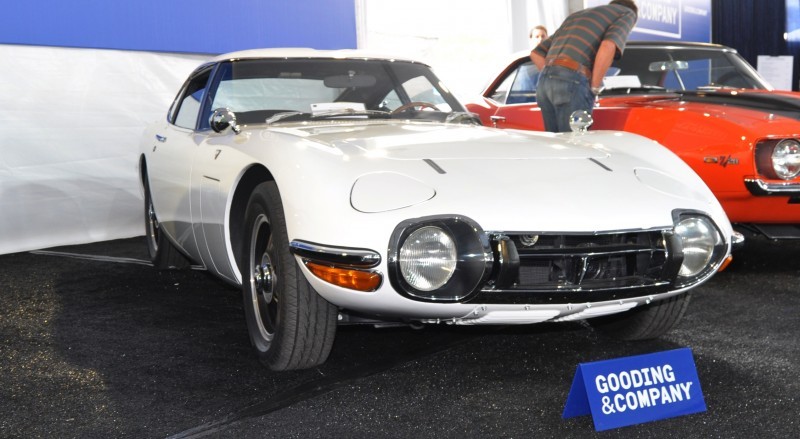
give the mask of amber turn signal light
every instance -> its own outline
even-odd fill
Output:
[[[733,256],[732,255],[728,255],[726,259],[724,260],[720,266],[717,271],[720,272],[721,272],[727,268],[732,261],[733,260]]]
[[[379,273],[368,271],[356,270],[348,268],[342,268],[318,264],[311,262],[306,262],[306,267],[317,277],[331,284],[345,288],[366,292],[371,292],[376,290],[380,285],[382,281],[382,277]]]

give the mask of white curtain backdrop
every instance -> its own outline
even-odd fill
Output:
[[[136,236],[144,234],[142,198],[137,175],[138,144],[146,125],[164,117],[170,103],[186,76],[207,57],[198,55],[163,54],[131,51],[94,50],[8,45],[0,45],[0,204],[0,254],[10,253],[59,245],[83,243]]]
[[[163,117],[184,78],[209,56],[198,55],[7,45],[0,45],[0,254],[137,236],[144,233],[142,197],[136,172],[140,136],[148,124]],[[470,101],[479,94],[492,74],[516,51],[527,47],[527,33],[530,26],[543,23],[552,31],[570,11],[582,8],[582,0],[462,0],[458,2],[422,0],[356,0],[358,47],[411,57],[429,63],[462,101]]]
[[[461,0],[457,2],[422,0],[356,0],[358,47],[418,59],[431,65],[446,85],[464,102],[475,99],[490,78],[515,52],[528,49],[528,31],[533,25],[544,24],[553,31],[568,14],[575,0]]]
[[[437,74],[460,99],[465,100],[480,92],[492,69],[510,53],[511,38],[508,5],[506,1],[488,0],[462,0],[458,2],[421,0],[357,0],[357,10],[360,15],[358,47],[419,60],[427,63],[433,67]]]
[[[570,13],[582,8],[583,0],[573,1],[566,0],[554,1],[545,0],[537,1],[525,0],[527,4],[529,28],[538,25],[544,25],[547,29],[549,34],[553,33]]]

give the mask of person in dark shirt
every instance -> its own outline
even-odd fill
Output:
[[[569,132],[569,117],[574,111],[585,110],[591,114],[596,95],[600,92],[604,76],[614,59],[622,55],[627,39],[637,20],[638,9],[634,0],[612,0],[609,4],[587,9],[571,14],[555,32],[532,50],[530,57],[540,71],[539,82],[537,88],[537,100],[542,113],[546,130],[553,132]]]

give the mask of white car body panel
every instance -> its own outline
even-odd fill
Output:
[[[672,153],[653,142],[633,134],[610,132],[559,135],[506,131],[470,126],[449,126],[421,123],[384,123],[303,125],[287,128],[250,127],[239,133],[211,134],[208,141],[185,147],[191,149],[191,186],[182,191],[168,190],[157,175],[151,175],[154,201],[164,225],[184,251],[200,260],[212,273],[235,283],[242,282],[230,243],[229,205],[236,183],[247,167],[267,162],[283,198],[289,238],[331,245],[371,249],[381,252],[380,272],[387,273],[387,247],[392,229],[403,220],[446,213],[466,216],[478,222],[486,231],[522,231],[595,232],[672,227],[672,211],[677,207],[709,213],[727,237],[733,232],[721,208],[700,179]],[[386,281],[376,292],[364,293],[333,286],[306,272],[307,278],[318,293],[339,307],[378,314],[426,319],[481,318],[488,321],[494,313],[519,312],[518,321],[546,320],[586,311],[592,305],[582,304],[532,307],[525,305],[476,305],[424,303],[401,296]],[[148,164],[159,162],[164,146],[155,144],[144,148]],[[649,297],[598,305],[626,307],[654,299]],[[368,181],[351,203],[352,188],[360,178]],[[173,213],[161,210],[162,206],[179,206]],[[432,160],[445,173],[440,173],[425,160]],[[404,180],[411,189],[397,190]]]
[[[373,292],[362,292],[333,285],[312,274],[299,255],[295,257],[308,282],[319,295],[341,309],[382,317],[429,322],[447,321],[460,324],[527,323],[570,320],[617,313],[686,291],[690,287],[671,289],[658,294],[591,302],[546,304],[446,303],[413,299],[396,291],[388,278],[390,238],[397,225],[410,219],[446,215],[470,218],[488,233],[595,234],[628,231],[671,230],[675,225],[675,210],[699,211],[712,219],[725,241],[725,257],[730,253],[733,230],[719,203],[699,177],[672,152],[645,137],[621,132],[595,132],[559,134],[504,130],[472,125],[398,119],[352,118],[240,125],[241,132],[183,129],[165,121],[150,126],[141,143],[142,161],[161,230],[183,254],[234,286],[243,283],[234,241],[237,224],[231,224],[238,185],[249,170],[260,166],[268,172],[280,191],[289,242],[296,240],[338,248],[367,249],[380,254],[380,263],[371,269],[383,275],[383,283]],[[211,62],[252,58],[370,58],[362,52],[283,49],[245,51],[222,55]]]

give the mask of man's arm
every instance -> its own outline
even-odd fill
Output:
[[[535,51],[530,52],[530,57],[534,64],[535,64],[539,71],[543,70],[545,66],[545,57],[541,55]]]
[[[591,82],[591,86],[593,89],[597,89],[601,87],[603,83],[603,79],[607,71],[611,65],[617,52],[617,46],[612,40],[604,40],[600,45],[595,58],[592,74]]]

